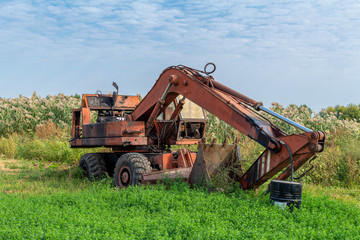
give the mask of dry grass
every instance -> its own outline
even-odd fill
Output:
[[[11,159],[1,159],[0,162],[0,171],[5,172],[8,174],[14,174],[19,171],[22,167],[22,164],[19,164],[19,160]]]
[[[14,194],[22,196],[39,195],[66,192],[80,192],[92,184],[88,179],[82,177],[82,173],[80,169],[77,165],[69,165],[51,162],[21,160],[0,158],[0,179],[1,177],[0,192],[7,194]]]
[[[35,132],[35,136],[40,139],[58,138],[62,138],[60,137],[64,136],[64,131],[58,126],[50,119],[51,120],[47,120],[37,126],[36,127]]]

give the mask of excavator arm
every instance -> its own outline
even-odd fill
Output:
[[[157,118],[166,108],[170,104],[174,101],[177,96],[181,95],[230,125],[266,148],[266,149],[256,160],[253,164],[239,180],[240,186],[244,189],[256,188],[275,175],[284,169],[286,170],[276,179],[285,179],[293,175],[292,173],[302,166],[306,161],[315,156],[317,152],[323,151],[325,139],[325,134],[322,132],[315,132],[300,125],[263,107],[261,102],[256,101],[235,91],[214,80],[212,76],[204,72],[180,65],[167,68],[163,71],[153,87],[132,113],[128,117],[130,121],[146,121],[145,128],[146,135],[150,134],[153,130]],[[264,111],[281,119],[304,131],[305,133],[289,135],[272,124],[269,120],[258,112]],[[181,110],[177,108],[177,113]],[[177,117],[174,113],[172,117]]]

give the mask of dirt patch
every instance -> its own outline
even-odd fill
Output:
[[[34,161],[36,160],[31,161],[14,159],[10,159],[2,158],[0,156],[0,172],[8,174],[18,174],[22,172],[35,169],[39,169],[44,170],[50,168],[55,168],[59,170],[63,170],[69,168],[69,166],[65,164],[60,163],[52,162]]]

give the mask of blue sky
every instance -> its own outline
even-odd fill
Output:
[[[117,81],[121,94],[139,94],[146,95],[163,69],[169,66],[181,64],[200,69],[208,62],[214,62],[218,69],[213,75],[216,80],[254,99],[264,102],[265,106],[269,106],[272,102],[278,102],[283,105],[294,104],[306,104],[317,111],[331,105],[360,104],[360,1],[268,1],[211,1],[132,1],[110,0],[102,1],[16,0],[12,1],[0,0],[0,97],[16,97],[20,94],[30,97],[34,90],[42,96],[61,93],[69,94],[93,93],[98,89],[104,92],[112,91],[111,81]]]

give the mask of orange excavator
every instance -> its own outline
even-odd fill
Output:
[[[118,95],[118,84],[112,83],[116,90],[111,94],[103,94],[99,91],[95,94],[86,94],[82,96],[81,108],[73,110],[72,137],[69,141],[72,148],[84,148],[105,147],[111,149],[111,152],[88,153],[80,158],[80,167],[84,169],[89,179],[96,179],[107,173],[114,176],[115,185],[121,188],[141,183],[154,183],[165,176],[170,177],[181,177],[193,184],[205,183],[209,181],[224,167],[232,164],[241,167],[239,154],[236,150],[236,144],[205,144],[203,140],[206,127],[206,115],[204,109],[250,138],[262,145],[265,149],[246,172],[231,175],[242,189],[257,188],[278,173],[276,180],[285,180],[289,177],[293,178],[293,173],[309,160],[316,158],[316,154],[324,150],[325,140],[325,132],[313,131],[264,107],[262,102],[256,101],[214,80],[211,74],[215,71],[215,65],[209,62],[202,71],[181,65],[168,67],[160,75],[154,86],[142,100],[137,96]],[[276,126],[262,113],[271,115],[301,130],[302,133],[289,135]],[[190,151],[190,145],[198,145],[198,151]],[[177,151],[173,150],[175,145],[182,145]]]

